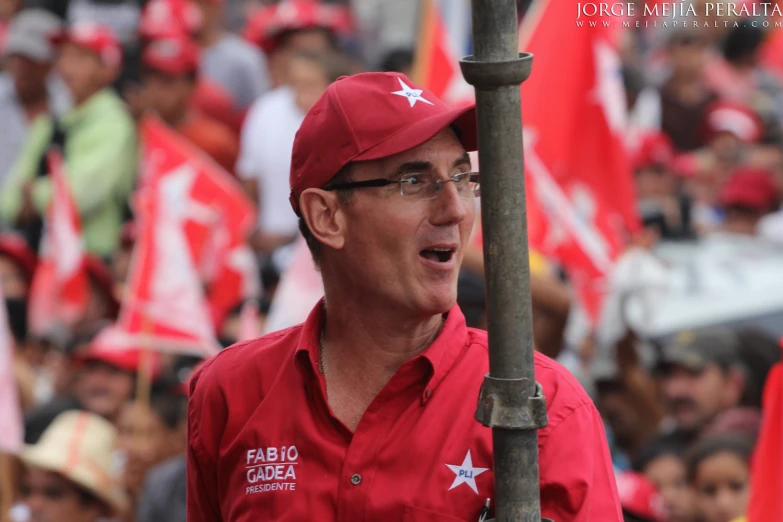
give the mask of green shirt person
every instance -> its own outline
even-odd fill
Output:
[[[42,169],[42,160],[51,144],[62,144],[69,187],[80,215],[87,250],[103,257],[111,256],[117,247],[125,204],[134,185],[137,163],[137,146],[134,122],[119,97],[108,87],[116,77],[120,69],[122,57],[120,45],[108,29],[91,23],[80,23],[71,27],[63,39],[57,67],[73,98],[74,108],[57,121],[48,116],[39,117],[32,125],[26,142],[0,191],[0,218],[13,225],[21,226],[46,214],[52,195],[51,179]],[[61,143],[54,137],[59,133]]]

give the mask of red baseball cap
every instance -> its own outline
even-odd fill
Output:
[[[9,258],[21,269],[28,284],[31,283],[37,264],[37,257],[34,251],[28,245],[24,239],[14,234],[5,233],[0,235],[0,256],[5,256]]]
[[[453,124],[459,129],[461,141],[466,150],[471,151],[477,148],[475,104],[452,108],[436,97],[431,91],[418,87],[404,75],[396,72],[370,72],[343,77],[332,83],[308,112],[295,136],[290,174],[291,202],[294,211],[299,215],[298,198],[305,189],[322,187],[348,163],[384,158],[419,146]]]
[[[739,206],[761,210],[770,210],[778,204],[780,199],[780,193],[774,182],[773,174],[766,169],[747,166],[736,169],[722,188],[719,197],[720,205],[725,206]]]
[[[151,0],[146,6],[142,12],[138,28],[138,32],[142,39],[149,40],[181,36],[193,36],[203,28],[204,21],[202,12],[192,0]]]
[[[661,167],[669,169],[673,163],[675,156],[674,148],[671,140],[664,132],[650,132],[641,136],[638,146],[634,151],[633,156],[633,164],[635,169],[640,169],[654,167]]]
[[[179,76],[197,72],[199,68],[200,56],[200,51],[196,44],[187,37],[171,37],[154,40],[147,45],[142,55],[142,62],[148,68],[156,71],[174,76]]]
[[[146,355],[149,359],[152,379],[156,379],[162,372],[163,361],[160,352],[149,348],[145,356],[144,349],[143,348],[127,348],[122,337],[122,330],[115,323],[103,328],[94,338],[85,352],[78,354],[75,358],[75,362],[80,365],[88,362],[95,361],[101,362],[131,373],[137,373]]]
[[[726,133],[732,134],[744,143],[756,143],[762,136],[762,124],[757,114],[749,107],[743,104],[724,100],[720,100],[712,104],[707,108],[703,125],[703,132],[706,141],[710,141],[719,134]]]
[[[274,51],[279,43],[279,37],[283,34],[290,31],[322,28],[337,34],[347,33],[354,27],[350,9],[337,5],[327,5],[309,0],[284,0],[278,4],[262,7],[250,15],[243,34],[246,39],[262,48],[267,53]]]
[[[616,480],[619,498],[623,511],[652,522],[664,522],[668,519],[663,499],[654,485],[645,477],[637,472],[626,471],[617,474]]]
[[[81,21],[73,24],[64,32],[55,38],[56,43],[70,43],[86,49],[95,53],[103,64],[117,70],[122,66],[122,49],[116,37],[113,32],[109,27],[90,21]]]

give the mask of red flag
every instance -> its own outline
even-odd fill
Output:
[[[142,132],[144,144],[144,173],[143,186],[156,183],[184,169],[189,169],[193,174],[185,187],[179,185],[177,202],[182,208],[181,222],[190,252],[201,279],[207,286],[207,295],[213,323],[218,327],[231,309],[250,297],[256,297],[260,290],[256,260],[246,241],[256,220],[255,209],[235,179],[205,154],[157,119],[149,117],[142,122]]]
[[[0,291],[0,419],[2,419],[2,429],[0,429],[0,452],[15,453],[21,449],[23,441],[23,428],[21,407],[16,386],[16,381],[13,370],[14,362],[13,338],[9,327],[5,299]]]
[[[464,80],[459,65],[459,59],[470,53],[470,25],[471,17],[469,0],[422,0],[418,43],[416,47],[414,68],[411,80],[433,92],[439,98],[452,105],[459,105],[473,101],[474,95],[473,88]]]
[[[588,22],[581,27],[574,23],[577,13],[577,2],[547,2],[536,17],[536,25],[532,31],[521,30],[520,50],[535,55],[532,75],[522,86],[523,121],[525,125],[525,158],[528,193],[529,236],[531,245],[545,255],[555,258],[566,268],[591,319],[597,321],[603,294],[603,280],[624,247],[628,233],[636,229],[635,199],[629,164],[623,144],[625,125],[625,98],[620,73],[620,61],[612,39],[615,34],[612,24],[604,28],[600,18],[593,28]],[[530,33],[529,43],[523,40]]]
[[[761,431],[754,451],[751,481],[751,490],[747,518],[748,522],[763,522],[783,520],[783,476],[780,471],[783,467],[783,363],[777,363],[768,375],[764,390]]]
[[[89,281],[85,266],[85,255],[81,231],[80,218],[68,186],[60,153],[53,150],[47,156],[53,189],[51,202],[48,214],[47,229],[42,244],[41,258],[33,278],[30,295],[30,331],[41,336],[55,334],[62,329],[67,329],[81,319],[86,311],[89,299]]]

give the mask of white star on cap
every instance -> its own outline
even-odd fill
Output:
[[[398,80],[403,90],[391,92],[393,94],[407,98],[410,104],[410,107],[412,107],[419,101],[432,105],[433,103],[421,97],[422,89],[413,89],[404,83],[400,77]]]
[[[468,450],[463,462],[460,466],[446,464],[456,476],[449,490],[453,489],[462,484],[467,484],[477,495],[478,493],[475,477],[488,470],[488,468],[473,468],[470,450]]]

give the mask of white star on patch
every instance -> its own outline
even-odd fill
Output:
[[[403,90],[391,92],[391,93],[399,96],[406,97],[411,107],[415,105],[418,100],[427,104],[433,105],[433,103],[423,98],[421,95],[423,91],[422,89],[413,89],[404,83],[401,78],[397,78]]]
[[[456,476],[449,490],[453,489],[462,484],[467,484],[477,495],[478,493],[475,477],[488,470],[488,468],[473,468],[470,450],[468,450],[463,462],[460,466],[446,464],[447,466]]]

